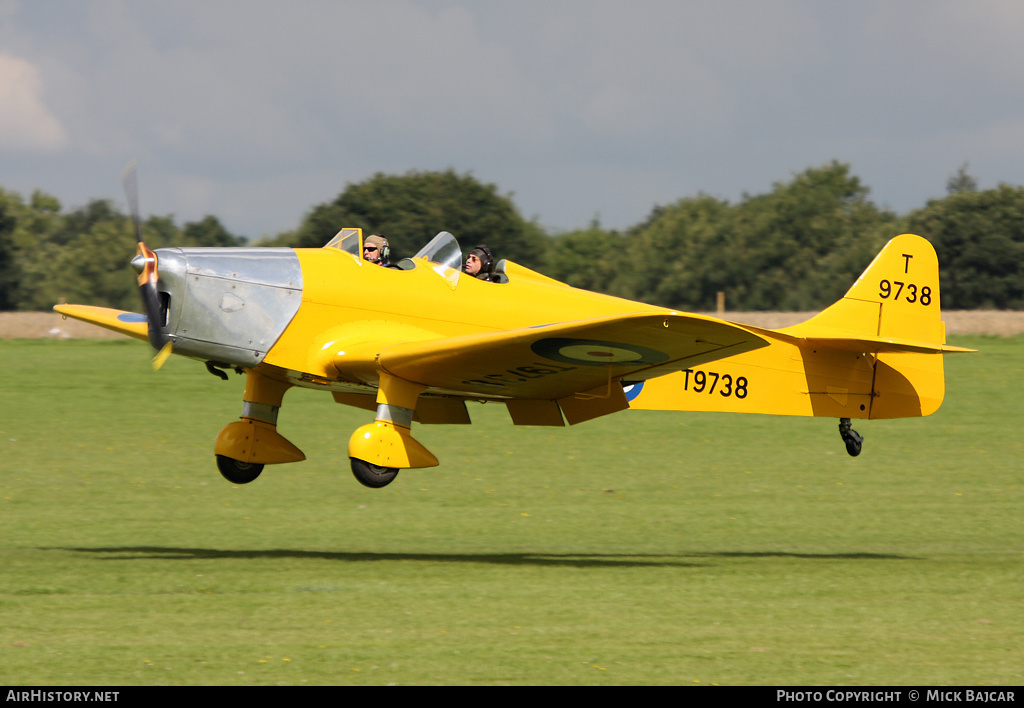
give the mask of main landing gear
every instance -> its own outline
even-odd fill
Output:
[[[839,425],[839,432],[846,446],[847,451],[850,456],[855,457],[859,455],[862,449],[863,437],[851,428],[851,419],[847,418],[841,418]]]
[[[433,467],[438,464],[437,458],[411,436],[411,428],[418,396],[424,387],[397,379],[382,373],[378,392],[375,422],[360,427],[351,436],[348,448],[352,471],[357,481],[369,488],[381,488],[393,481],[400,469]]]
[[[283,396],[291,384],[281,379],[273,379],[254,369],[246,371],[246,385],[241,418],[225,426],[218,435],[214,448],[218,470],[225,479],[235,484],[247,484],[258,478],[265,465],[305,460],[305,455],[277,431],[277,419]],[[437,459],[411,436],[414,407],[422,386],[394,379],[382,373],[375,422],[362,426],[353,433],[348,449],[353,475],[364,487],[382,488],[394,480],[400,469],[429,467],[438,465]],[[211,365],[215,372],[220,370]]]
[[[277,432],[276,422],[283,395],[290,386],[287,382],[270,379],[254,370],[248,370],[241,418],[225,426],[218,435],[214,448],[218,470],[225,479],[235,484],[247,484],[259,477],[265,465],[305,460],[305,455],[291,443]]]

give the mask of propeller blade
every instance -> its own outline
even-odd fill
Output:
[[[157,353],[154,358],[152,364],[154,370],[159,370],[163,365],[172,352],[172,346],[169,340]]]
[[[148,336],[152,347],[159,352],[154,360],[154,368],[159,368],[170,354],[171,340],[161,332],[162,322],[160,300],[157,287],[158,281],[157,265],[158,261],[156,254],[145,245],[142,236],[136,169],[136,164],[133,160],[122,173],[122,181],[133,223],[137,244],[137,255],[131,263],[138,273],[138,285],[148,321]]]
[[[141,228],[137,180],[137,168],[136,163],[133,159],[125,168],[122,173],[122,182],[128,203],[129,208],[133,221],[136,238],[138,243],[143,243]]]

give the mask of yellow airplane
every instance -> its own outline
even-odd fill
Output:
[[[838,418],[840,434],[850,455],[860,453],[863,438],[851,428],[851,420],[926,416],[938,409],[944,397],[943,353],[974,351],[945,344],[936,253],[928,240],[907,233],[891,239],[841,300],[802,324],[775,331],[579,290],[506,260],[496,264],[496,282],[486,282],[461,272],[462,254],[455,238],[443,231],[413,257],[386,268],[362,259],[362,230],[345,227],[324,248],[145,248],[131,194],[139,248],[133,261],[147,314],[80,305],[57,305],[56,312],[144,340],[158,350],[156,366],[171,352],[205,362],[210,372],[227,379],[224,368],[246,373],[242,415],[222,429],[215,442],[216,463],[223,477],[239,485],[255,480],[267,464],[301,461],[306,456],[276,430],[283,394],[293,386],[329,391],[337,402],[375,412],[375,420],[354,431],[348,449],[353,475],[367,487],[384,487],[403,469],[437,466],[439,460],[412,437],[412,423],[469,424],[466,400],[505,404],[515,425],[570,426],[628,408],[685,411],[720,411]]]

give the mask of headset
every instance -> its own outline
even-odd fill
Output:
[[[377,233],[375,234],[371,234],[371,236],[376,236],[382,240],[383,244],[378,247],[378,252],[379,260],[376,262],[382,265],[386,265],[389,263],[390,253],[390,247],[387,239],[383,234]]]
[[[472,250],[476,251],[479,250],[484,254],[485,258],[481,264],[481,272],[490,274],[492,272],[494,265],[494,260],[493,255],[489,248],[483,244],[479,244]]]

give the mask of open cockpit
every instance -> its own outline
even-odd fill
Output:
[[[438,233],[411,258],[403,258],[390,265],[392,269],[407,271],[415,270],[421,262],[426,264],[451,283],[454,288],[462,272],[463,256],[459,243],[451,233],[444,231]],[[362,228],[342,228],[323,248],[334,248],[360,259],[363,252],[363,241]],[[505,272],[506,262],[503,258],[495,264],[490,282],[507,283],[509,279]]]

